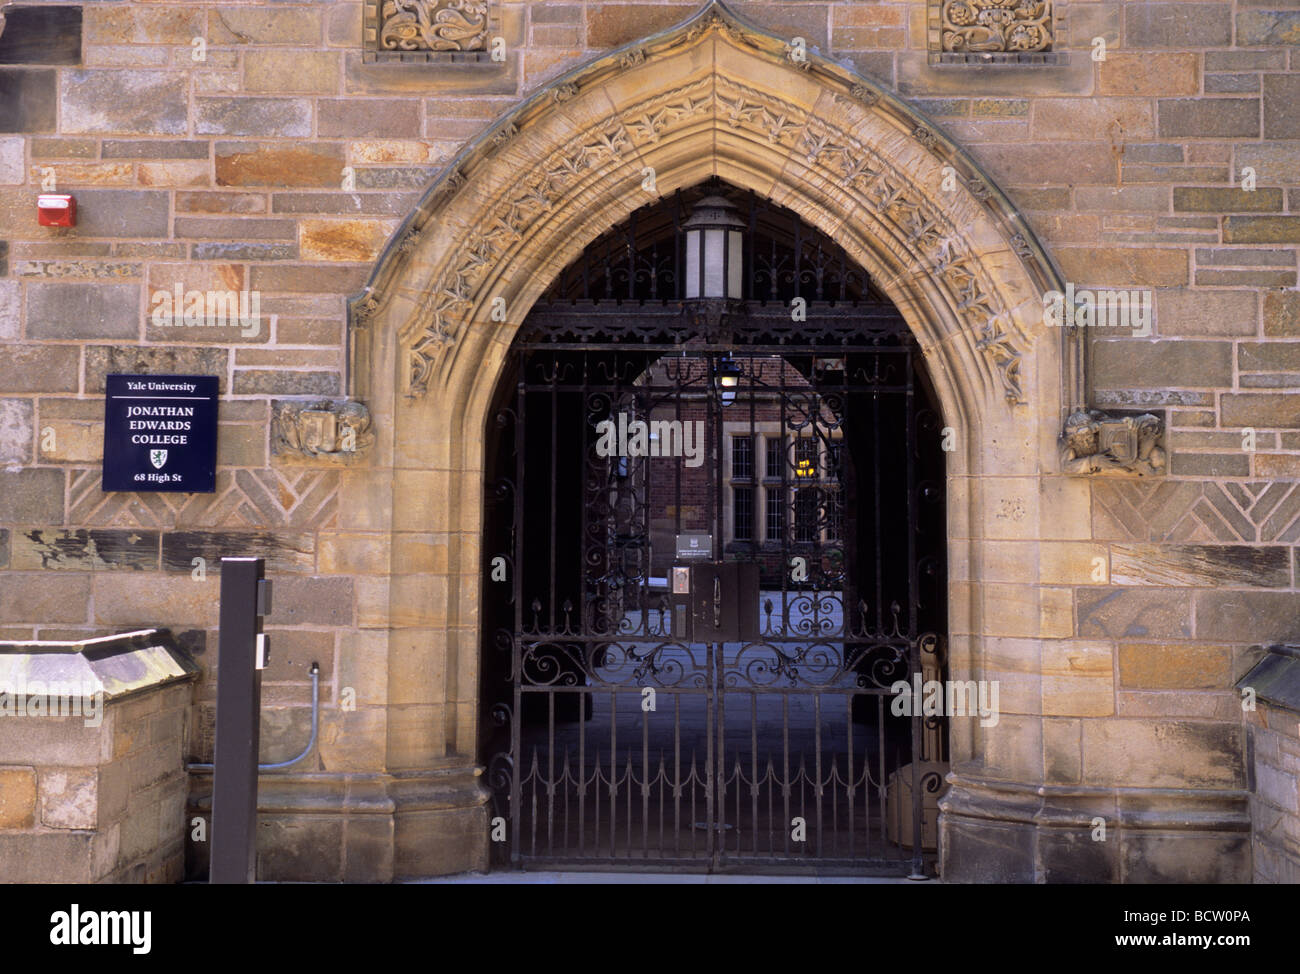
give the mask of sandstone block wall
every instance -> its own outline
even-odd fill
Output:
[[[174,883],[182,879],[184,866],[185,806],[189,780],[183,765],[183,749],[192,706],[193,686],[187,682],[151,689],[123,700],[107,702],[99,727],[87,726],[84,717],[7,716],[0,719],[0,881],[11,883]]]
[[[382,770],[394,739],[433,758],[472,755],[477,647],[464,647],[432,669],[406,664],[401,648],[445,627],[461,539],[428,531],[418,510],[397,511],[360,466],[288,461],[271,450],[271,399],[343,395],[346,390],[345,298],[360,289],[385,243],[461,145],[530,93],[586,59],[687,18],[697,5],[647,2],[496,3],[506,62],[377,64],[362,59],[362,2],[123,2],[81,4],[81,19],[48,44],[17,46],[11,27],[0,48],[0,638],[72,638],[162,621],[176,629],[206,668],[193,730],[193,757],[210,759],[219,555],[262,554],[281,583],[267,628],[277,648],[265,685],[267,761],[295,754],[308,733],[311,660],[323,665],[320,750],[303,767],[342,772]],[[1150,290],[1155,304],[1151,336],[1100,328],[1093,337],[1093,405],[1164,410],[1169,425],[1170,473],[1156,481],[1010,483],[996,532],[981,540],[982,577],[953,580],[954,594],[981,585],[983,612],[953,615],[953,635],[979,638],[987,665],[1006,674],[1003,705],[1048,715],[1042,729],[990,758],[1001,774],[1115,788],[1167,785],[1240,792],[1247,780],[1234,680],[1252,666],[1254,644],[1300,639],[1297,586],[1300,557],[1300,309],[1296,258],[1300,227],[1300,12],[1283,0],[1057,3],[1070,27],[1058,63],[1026,66],[935,66],[930,62],[927,3],[736,1],[735,9],[764,28],[805,41],[903,96],[969,151],[1019,208],[1066,279],[1080,286]],[[104,374],[117,371],[218,374],[223,394],[215,495],[103,494],[99,489]],[[153,323],[151,294],[176,288],[256,291],[263,316],[257,331]],[[37,227],[33,197],[47,181],[77,196],[82,222],[72,231]],[[1088,518],[1047,518],[1050,537],[1021,526],[1066,500]],[[406,713],[402,686],[416,683],[447,703]],[[419,591],[391,579],[395,566],[421,576]],[[339,709],[343,688],[355,690],[356,710]],[[1107,46],[1104,62],[1090,58],[1097,37]]]
[[[1263,705],[1251,717],[1254,753],[1253,779],[1255,788],[1252,800],[1254,882],[1262,883],[1300,883],[1300,800],[1297,793],[1300,786],[1300,714],[1282,707]]]

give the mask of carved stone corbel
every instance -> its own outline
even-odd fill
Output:
[[[492,136],[492,141],[495,146],[500,147],[505,145],[518,134],[519,130],[517,126],[513,123],[509,123],[496,131]]]
[[[850,93],[852,97],[869,107],[875,106],[880,101],[880,95],[866,86],[861,84],[856,84],[852,86]]]
[[[1163,474],[1167,471],[1167,451],[1163,445],[1164,424],[1162,419],[1153,414],[1119,416],[1092,409],[1084,409],[1072,413],[1067,420],[1060,447],[1063,472],[1070,475],[1129,476],[1151,476]]]
[[[290,460],[345,464],[355,461],[373,445],[375,440],[370,413],[364,404],[353,399],[304,401],[272,400],[272,451],[275,456]]]
[[[399,253],[405,254],[409,254],[418,246],[422,235],[420,230],[413,227],[402,237],[397,246]]]
[[[363,300],[353,305],[353,321],[358,325],[364,326],[369,324],[380,308],[380,303],[372,293],[367,293]]]

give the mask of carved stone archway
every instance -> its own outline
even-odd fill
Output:
[[[1066,414],[1083,401],[1081,366],[1075,345],[1042,324],[1042,293],[1061,288],[1053,268],[1008,200],[952,142],[896,98],[847,70],[749,26],[714,2],[688,22],[581,67],[528,99],[462,152],[389,245],[365,293],[351,304],[350,392],[371,406],[378,442],[356,486],[375,508],[369,524],[388,533],[390,575],[374,599],[386,606],[387,684],[385,770],[390,777],[398,876],[482,863],[487,839],[484,790],[472,780],[477,720],[478,627],[485,423],[506,350],[535,300],[590,241],[649,200],[715,175],[793,210],[846,248],[894,303],[917,336],[958,448],[949,456],[950,671],[955,679],[990,679],[1039,673],[1036,640],[1059,634],[1055,605],[1030,564],[1018,585],[986,586],[980,544],[985,538],[1037,540],[1045,523],[1088,518],[1087,487],[1072,488],[1058,477],[1057,435]],[[1031,794],[1043,782],[1041,746],[1036,764],[1023,738],[1042,739],[1042,693],[1003,694],[999,725],[953,721],[953,809],[963,809],[968,832],[999,827],[997,810],[984,813],[977,794],[989,781]],[[1010,592],[1024,625],[1023,658],[990,657],[984,653],[980,621]],[[469,860],[437,851],[454,841],[474,847]]]

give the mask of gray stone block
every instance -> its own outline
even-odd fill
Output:
[[[1238,46],[1261,46],[1268,45],[1291,46],[1300,44],[1300,10],[1264,10],[1260,11],[1243,11],[1237,15],[1237,37],[1236,42]],[[1285,0],[1271,0],[1278,6],[1284,5]]]
[[[112,737],[107,715],[99,728],[87,726],[82,717],[5,717],[0,720],[0,750],[8,763],[25,763],[33,766],[92,767],[105,763],[110,759]]]
[[[940,848],[942,880],[946,883],[1032,883],[1036,881],[1034,854],[1035,829],[1031,826],[1002,825],[945,815],[940,816]]]
[[[1300,139],[1300,74],[1279,75],[1269,74],[1263,76],[1263,95],[1264,139],[1283,140]],[[1300,20],[1297,20],[1296,34],[1300,35]]]
[[[203,135],[230,135],[272,137],[306,137],[311,135],[311,105],[309,100],[298,98],[243,98],[199,98],[196,103],[196,133]]]
[[[140,331],[140,286],[136,284],[101,284],[34,282],[28,284],[27,334],[34,339],[137,339]]]
[[[1040,828],[1037,839],[1038,877],[1044,883],[1112,883],[1119,880],[1119,848],[1118,835],[1113,821],[1108,824],[1107,841],[1095,841],[1091,830]]]
[[[1184,137],[1203,138],[1215,136],[1256,138],[1260,134],[1259,111],[1260,104],[1258,98],[1185,98],[1185,99],[1158,99],[1158,132],[1161,137]]]
[[[1227,342],[1203,341],[1152,341],[1118,339],[1094,342],[1095,368],[1095,383],[1098,388],[1119,389],[1158,389],[1164,387],[1182,387],[1203,388],[1232,387],[1233,347]]]
[[[1189,638],[1191,634],[1191,598],[1189,594],[1162,590],[1121,589],[1096,587],[1076,590],[1079,635],[1083,637],[1096,636],[1110,638],[1133,637],[1176,637]]]
[[[1196,883],[1219,884],[1250,883],[1252,874],[1249,833],[1197,834],[1185,832],[1158,832],[1126,831],[1120,838],[1123,870],[1121,881],[1128,883]]]
[[[185,134],[188,124],[187,75],[183,73],[136,70],[107,70],[99,68],[88,70],[66,70],[63,75],[61,97],[61,126],[64,133],[105,133],[179,135]]]
[[[0,862],[4,862],[6,883],[95,883],[103,874],[99,868],[108,857],[110,838],[107,834],[84,831],[56,831],[43,833],[0,833]]]
[[[11,523],[60,523],[63,519],[64,472],[58,469],[46,468],[30,468],[13,470],[0,468],[0,521]]]
[[[78,233],[86,237],[166,237],[170,233],[168,192],[162,191],[96,189],[77,191],[78,211]]]
[[[5,7],[6,26],[0,37],[0,64],[59,65],[75,65],[81,62],[82,10],[80,6],[51,6],[32,4],[10,4]]]
[[[341,388],[341,378],[337,373],[317,372],[295,372],[276,370],[236,370],[233,388],[236,394],[306,395],[338,395]]]
[[[219,390],[224,394],[226,367],[229,351],[224,348],[114,346],[88,346],[86,350],[86,392],[91,393],[103,393],[105,389],[105,375],[110,373],[215,375],[219,377]]]
[[[24,133],[53,132],[56,126],[57,110],[57,77],[54,69],[0,68],[0,133]]]
[[[1202,47],[1228,46],[1232,39],[1231,8],[1218,3],[1149,2],[1124,4],[1125,48],[1135,50],[1158,48],[1184,49]]]

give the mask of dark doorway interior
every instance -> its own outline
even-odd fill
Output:
[[[533,311],[514,344],[487,436],[481,748],[505,828],[492,847],[500,864],[646,868],[920,870],[928,852],[929,807],[940,784],[946,729],[941,721],[893,716],[894,682],[941,676],[946,586],[942,425],[919,353],[902,318],[834,244],[779,208],[715,182],[647,208],[588,248]],[[682,223],[704,194],[730,196],[744,215],[744,294],[709,304],[683,299]],[[757,565],[757,616],[743,640],[694,640],[671,609],[673,568],[719,561]],[[681,547],[692,538],[709,549],[697,563]],[[795,322],[790,303],[802,295],[807,317]]]

